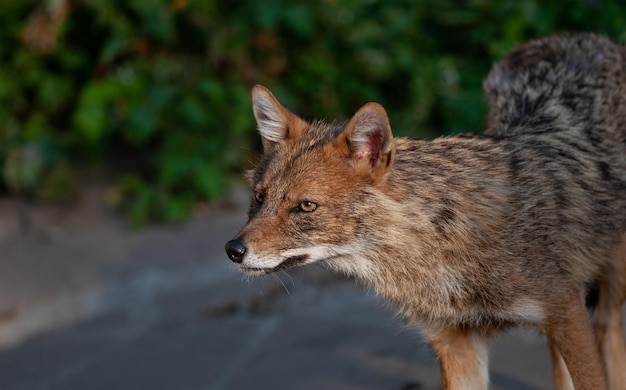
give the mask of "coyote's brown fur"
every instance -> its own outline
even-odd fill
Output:
[[[385,109],[376,103],[365,104],[346,124],[307,123],[283,107],[268,90],[257,85],[252,92],[254,112],[263,142],[264,156],[248,176],[254,195],[247,225],[225,246],[229,257],[245,272],[254,276],[318,261],[352,275],[395,304],[404,318],[418,326],[440,359],[443,383],[445,389],[486,389],[488,384],[487,341],[496,332],[518,324],[535,326],[548,336],[555,365],[555,385],[564,389],[573,384],[577,389],[626,389],[626,349],[621,327],[621,306],[626,296],[626,75],[626,49],[594,33],[555,36],[522,44],[494,66],[484,85],[490,107],[486,134],[445,137],[430,141],[393,137]],[[584,300],[594,305],[595,339]]]

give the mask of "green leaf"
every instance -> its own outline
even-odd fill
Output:
[[[177,197],[168,196],[161,198],[160,204],[161,216],[166,222],[180,222],[187,218],[190,214],[193,203],[192,201],[183,197]]]
[[[150,217],[152,208],[156,198],[154,190],[147,186],[142,186],[134,193],[128,211],[131,225],[135,227],[139,227],[146,224]]]
[[[197,128],[204,128],[208,126],[209,122],[209,118],[207,112],[207,108],[201,103],[199,99],[193,96],[186,96],[177,106],[177,112],[187,125]]]
[[[110,81],[95,81],[90,83],[84,88],[79,97],[77,107],[74,113],[73,120],[73,124],[77,132],[89,143],[95,143],[101,141],[107,130],[110,117],[109,114],[112,102],[121,96],[123,90],[117,83]]]

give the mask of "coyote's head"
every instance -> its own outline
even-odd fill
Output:
[[[262,140],[264,154],[256,168],[246,173],[253,193],[248,222],[234,239],[229,241],[225,247],[228,257],[244,272],[251,275],[261,275],[299,265],[322,261],[346,271],[357,271],[360,253],[367,241],[363,221],[370,218],[368,198],[386,184],[386,175],[394,160],[395,145],[387,115],[383,107],[376,103],[365,104],[348,122],[338,125],[328,125],[320,122],[308,123],[282,106],[269,90],[261,86],[255,86],[252,91],[253,110]]]

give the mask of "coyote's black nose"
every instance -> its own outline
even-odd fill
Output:
[[[239,240],[234,239],[229,241],[225,244],[225,249],[228,256],[233,262],[238,263],[242,262],[247,249],[243,243]]]

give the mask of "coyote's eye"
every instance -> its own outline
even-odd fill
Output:
[[[309,201],[303,201],[299,204],[298,209],[299,211],[306,212],[311,212],[315,211],[318,206],[316,203]]]
[[[258,203],[262,203],[265,199],[265,193],[260,191],[256,191],[255,194],[255,199]]]

